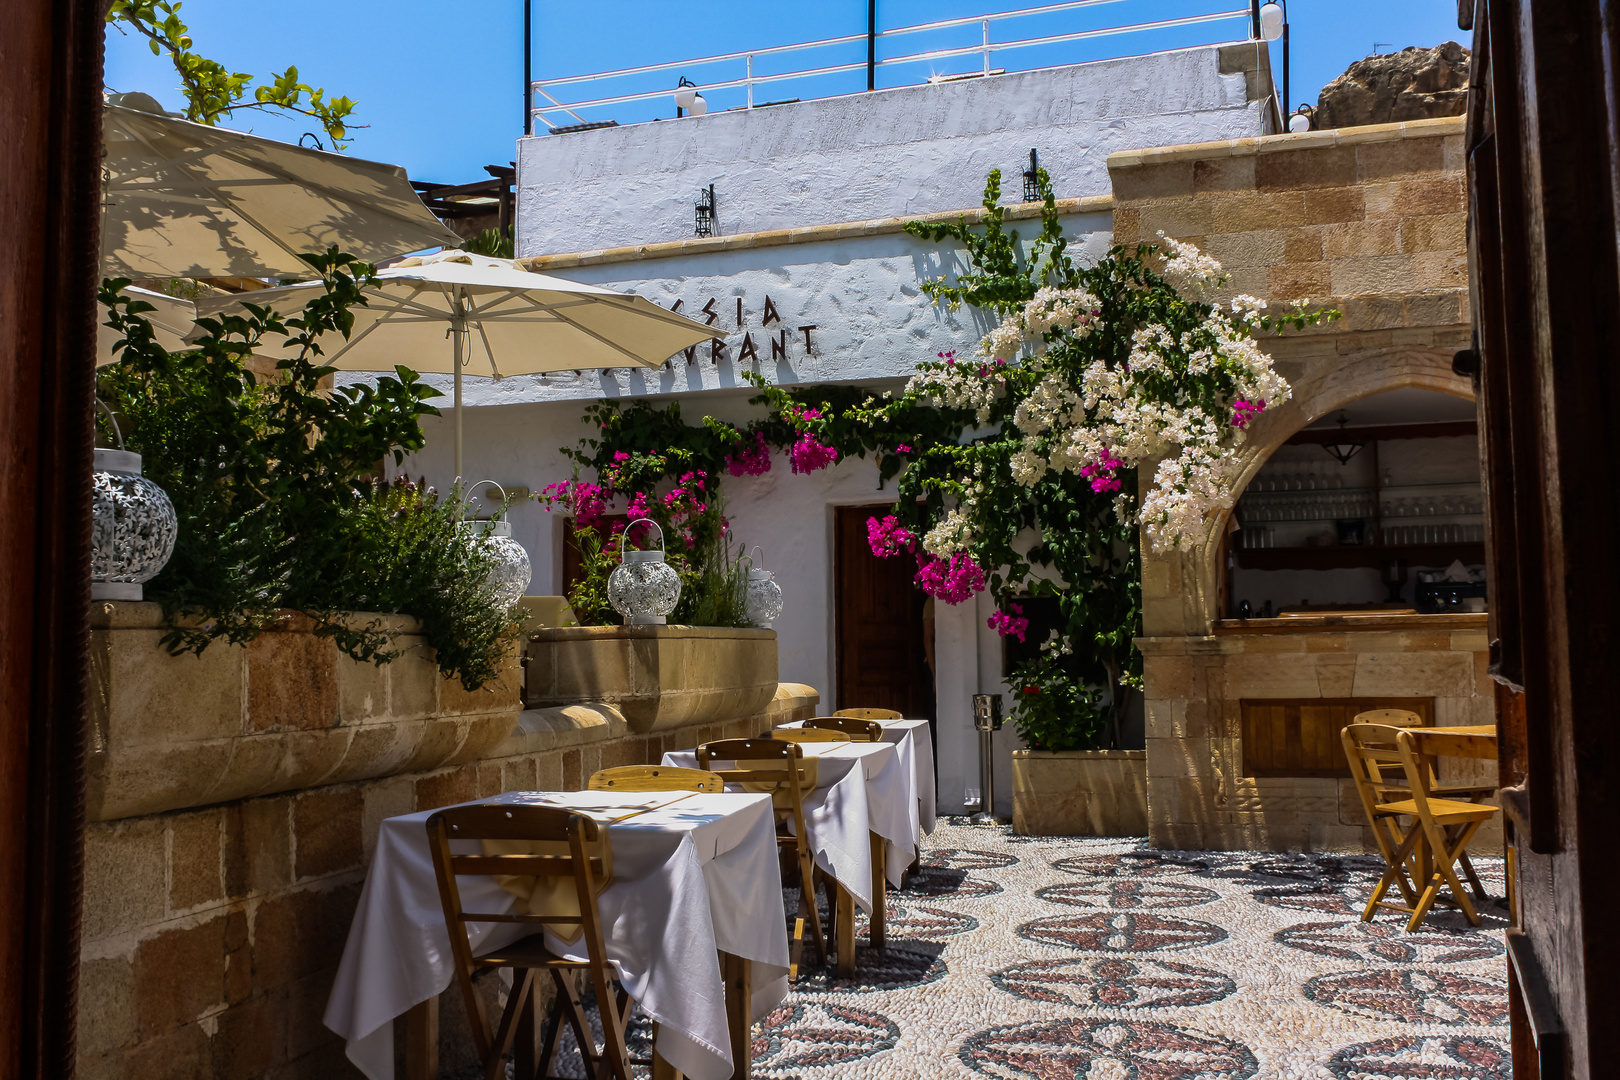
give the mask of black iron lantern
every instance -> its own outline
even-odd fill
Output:
[[[1039,170],[1037,150],[1032,147],[1029,157],[1029,168],[1023,172],[1023,201],[1027,203],[1040,201],[1042,197],[1039,179]]]
[[[1323,448],[1341,464],[1345,465],[1364,447],[1364,443],[1350,439],[1345,432],[1348,422],[1347,413],[1342,409],[1338,422],[1340,430],[1338,438],[1334,441],[1324,443]]]
[[[700,189],[695,207],[695,236],[706,237],[714,235],[715,217],[715,190],[712,183],[705,189]]]

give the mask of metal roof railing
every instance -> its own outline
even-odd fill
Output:
[[[636,66],[598,73],[534,81],[530,89],[541,104],[531,104],[535,119],[545,125],[548,117],[564,113],[578,123],[592,123],[580,111],[641,102],[670,100],[671,86],[569,100],[563,89],[660,74],[690,74],[710,65],[743,65],[742,75],[707,79],[698,88],[706,93],[742,88],[745,108],[757,107],[755,96],[755,88],[796,80],[822,78],[863,70],[868,72],[868,89],[874,88],[877,70],[979,55],[980,62],[976,71],[933,76],[948,79],[1000,73],[992,66],[994,54],[1155,31],[1166,31],[1238,20],[1246,22],[1242,38],[1254,37],[1254,2],[1236,8],[1149,21],[993,41],[992,25],[1013,19],[1048,16],[1125,2],[1121,0],[1070,0],[973,17],[949,19],[868,33],[850,34],[794,44],[721,54],[673,62]],[[877,44],[924,33],[954,30],[975,25],[980,26],[980,40],[972,45],[938,48],[877,59]],[[868,59],[764,73],[756,71],[756,62],[795,53],[853,45],[862,42],[868,43]],[[833,96],[846,90],[812,96]]]

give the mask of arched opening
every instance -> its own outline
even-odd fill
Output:
[[[1484,610],[1484,517],[1473,401],[1456,395],[1453,387],[1405,386],[1373,393],[1326,408],[1318,398],[1314,420],[1276,442],[1252,470],[1223,535],[1226,553],[1220,617],[1239,618],[1335,611],[1439,612]]]

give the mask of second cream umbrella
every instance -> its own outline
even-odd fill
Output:
[[[462,379],[465,371],[492,377],[583,369],[660,366],[671,356],[712,337],[711,329],[639,296],[519,269],[512,261],[450,250],[431,255],[407,258],[378,272],[376,285],[365,290],[366,306],[353,308],[354,324],[349,342],[325,356],[326,364],[348,371],[390,371],[398,364],[420,373],[454,374],[455,473],[462,477]],[[320,293],[323,284],[312,282],[257,291],[243,296],[199,300],[198,315],[212,314],[245,301],[289,313]],[[447,331],[453,342],[447,351],[444,341]]]

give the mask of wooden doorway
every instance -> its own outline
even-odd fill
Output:
[[[881,560],[871,553],[867,532],[868,518],[888,512],[888,505],[836,508],[834,562],[836,609],[836,707],[865,707],[894,709],[909,717],[934,719],[933,677],[927,665],[924,647],[923,610],[926,596],[911,583],[916,571],[914,558],[905,554]]]

